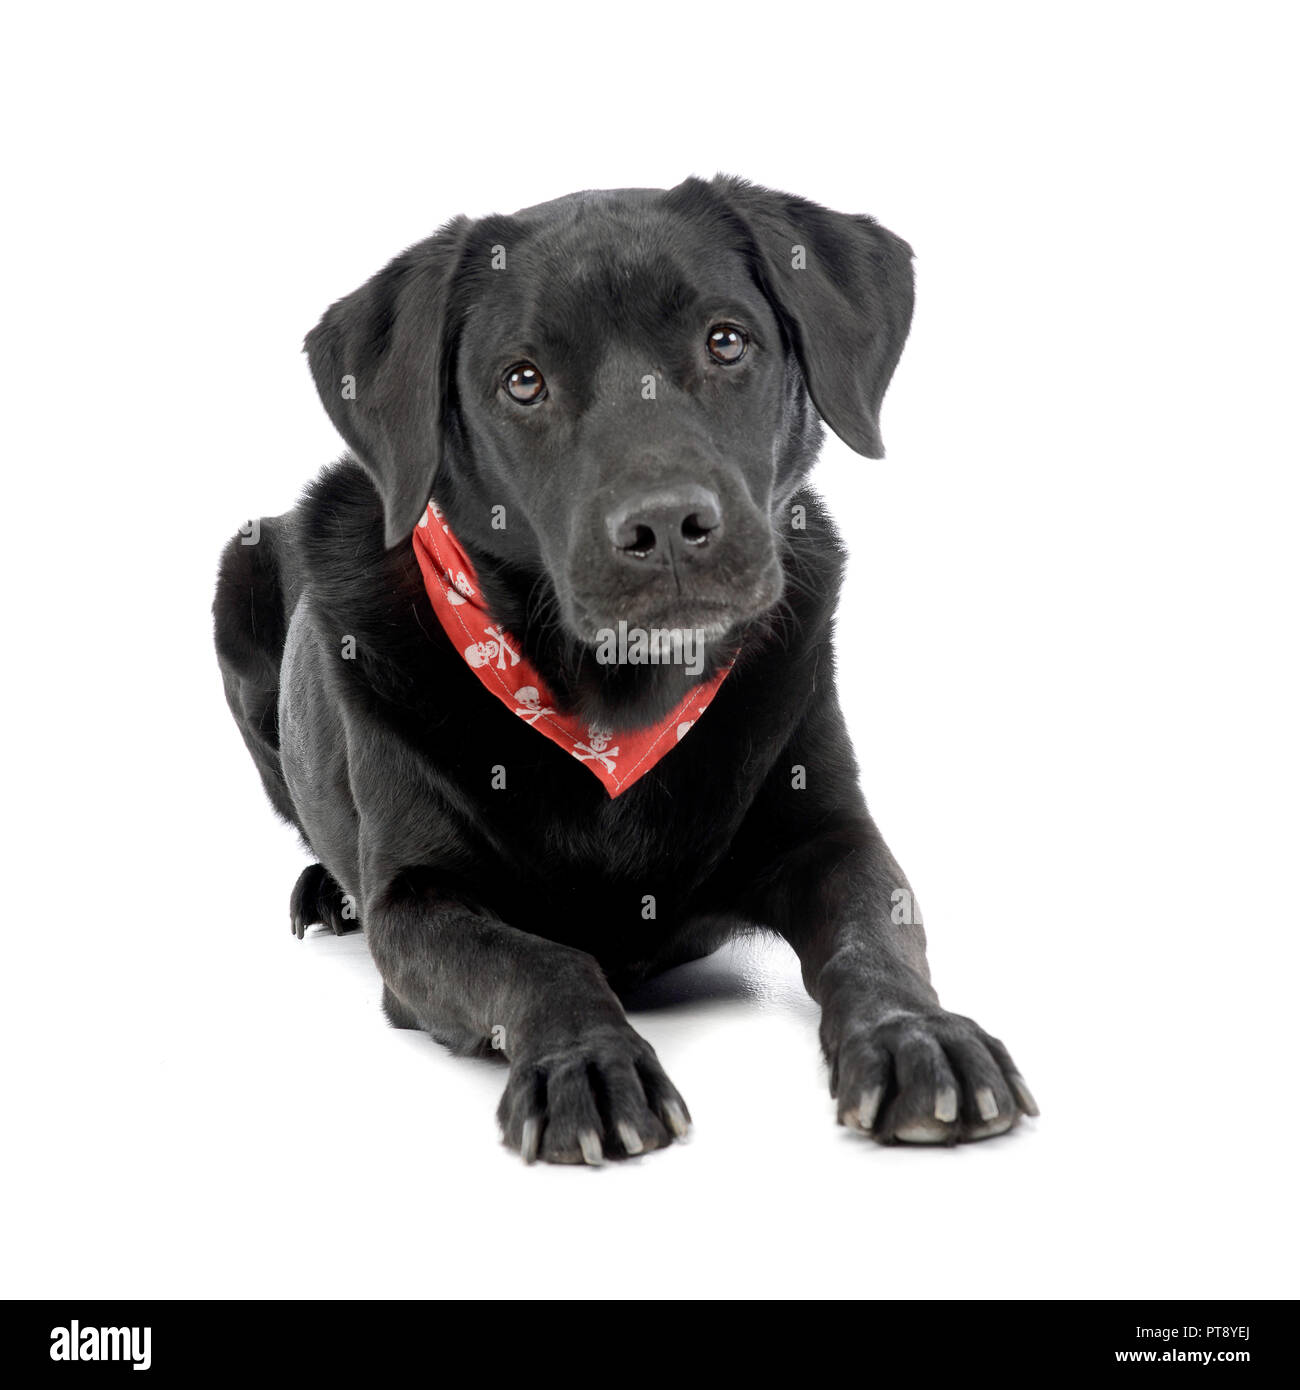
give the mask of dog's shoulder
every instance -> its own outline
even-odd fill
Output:
[[[404,704],[429,683],[437,646],[430,639],[433,621],[412,545],[386,548],[382,502],[367,472],[349,455],[323,471],[306,489],[293,515],[291,542],[311,623],[321,641],[334,649],[346,642],[350,656],[344,667],[348,686]]]
[[[312,591],[326,600],[336,597],[346,602],[357,593],[356,578],[383,567],[387,554],[384,545],[382,502],[367,472],[348,454],[309,483],[294,514],[293,543],[299,554],[306,582]]]

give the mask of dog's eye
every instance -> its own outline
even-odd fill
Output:
[[[538,369],[531,363],[521,362],[516,364],[507,371],[504,380],[505,387],[512,399],[521,404],[534,404],[545,395],[546,388],[544,379]]]
[[[707,341],[709,353],[719,363],[729,365],[739,361],[744,355],[747,347],[748,339],[742,330],[731,324],[718,324],[710,330]]]

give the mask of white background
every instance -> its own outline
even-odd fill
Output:
[[[594,6],[525,6],[281,6],[32,8],[9,20],[4,64],[5,784],[0,1294],[25,1295],[1295,1296],[1296,256],[1294,42],[1281,5]],[[500,1067],[451,1059],[426,1037],[387,1030],[363,941],[289,935],[287,894],[305,859],[269,810],[222,699],[207,617],[218,550],[241,520],[282,510],[340,447],[310,385],[299,342],[327,304],[453,214],[507,211],[582,187],[663,185],[722,170],[879,218],[915,245],[920,290],[914,331],[883,415],[888,461],[865,462],[831,439],[817,474],[853,547],[839,633],[843,692],[873,810],[923,899],[940,994],[1009,1042],[1044,1111],[1012,1137],[954,1151],[883,1150],[836,1127],[815,1040],[815,1015],[783,950],[716,960],[676,984],[683,1001],[636,1014],[698,1121],[692,1144],[599,1172],[524,1167],[496,1143]]]

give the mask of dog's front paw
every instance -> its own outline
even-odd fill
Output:
[[[1038,1115],[1037,1105],[1004,1046],[968,1018],[936,1009],[925,1012],[896,1011],[828,1040],[832,1095],[837,1101],[839,1123],[855,1127],[882,1142],[945,1144],[982,1139],[1009,1131],[1022,1114]]]
[[[660,1065],[653,1049],[632,1028],[596,1030],[562,1046],[527,1051],[512,1060],[509,1080],[497,1112],[505,1143],[530,1163],[539,1158],[547,1162],[599,1165],[607,1158],[626,1158],[665,1146],[687,1134],[691,1120],[686,1105]]]

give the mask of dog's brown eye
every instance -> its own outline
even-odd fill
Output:
[[[532,363],[522,362],[510,368],[505,377],[505,384],[508,394],[517,402],[523,404],[534,404],[543,397],[546,389],[544,380],[539,370]]]
[[[711,356],[718,362],[729,365],[738,361],[744,356],[748,340],[743,331],[733,325],[721,324],[710,330],[707,341],[707,346]]]

